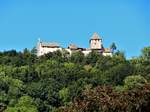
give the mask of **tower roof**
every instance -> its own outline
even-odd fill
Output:
[[[75,44],[71,44],[67,47],[70,49],[78,49],[78,48]]]
[[[91,39],[93,40],[97,39],[100,40],[101,39],[99,35],[95,32],[92,37]]]

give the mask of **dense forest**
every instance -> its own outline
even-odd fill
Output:
[[[0,112],[150,112],[150,47],[146,47],[141,50],[141,54],[139,57],[135,57],[127,60],[123,52],[117,51],[114,53],[112,57],[107,56],[103,56],[97,52],[93,51],[85,57],[80,51],[76,52],[73,52],[71,56],[64,50],[46,54],[44,56],[38,57],[35,55],[36,51],[35,49],[31,50],[25,49],[21,53],[14,50],[0,52]]]

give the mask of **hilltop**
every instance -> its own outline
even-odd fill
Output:
[[[142,51],[142,55],[136,58],[127,59],[122,52],[118,51],[114,52],[112,56],[104,56],[96,51],[91,52],[85,56],[81,51],[74,52],[70,55],[66,52],[60,51],[50,52],[46,54],[41,56],[37,56],[32,50],[32,52],[26,49],[22,52],[16,52],[15,50],[0,52],[0,111],[9,112],[101,112],[128,112],[138,112],[136,111],[149,112],[150,110],[150,83],[150,47],[145,47]]]

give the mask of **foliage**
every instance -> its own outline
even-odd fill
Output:
[[[38,57],[35,54],[37,49],[33,48],[32,50],[24,49],[23,52],[18,52],[15,50],[0,52],[0,111],[9,112],[74,112],[84,112],[108,112],[119,112],[117,111],[126,112],[137,112],[135,111],[150,112],[150,92],[150,83],[150,68],[149,51],[149,47],[145,47],[142,51],[142,56],[130,59],[126,59],[126,58],[123,52],[117,51],[114,53],[112,57],[104,56],[100,53],[96,51],[92,51],[92,52],[85,56],[81,51],[75,52],[70,55],[66,50],[51,52],[42,56]]]
[[[60,111],[73,112],[117,112],[129,112],[146,111],[145,107],[148,108],[149,108],[149,101],[147,101],[150,97],[150,85],[144,84],[140,89],[127,91],[119,92],[115,91],[111,86],[98,86],[95,88],[87,87],[79,97],[75,98],[74,102],[73,103],[70,107],[66,107],[60,108]]]
[[[27,96],[22,96],[19,100],[17,104],[13,107],[9,107],[3,112],[38,112],[37,108],[33,103],[33,101],[31,97]]]
[[[142,55],[144,58],[149,60],[150,58],[150,47],[144,47],[142,50]]]

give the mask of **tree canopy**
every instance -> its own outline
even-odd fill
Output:
[[[150,68],[150,47],[145,47],[142,51],[142,55],[138,57],[130,59],[126,59],[124,53],[119,51],[114,52],[112,57],[108,56],[104,56],[96,51],[93,51],[86,56],[80,51],[72,53],[71,56],[66,50],[51,52],[39,57],[36,56],[36,50],[34,47],[32,50],[24,49],[23,52],[18,52],[15,50],[0,52],[0,112],[66,112],[138,112],[149,112],[150,110]],[[111,48],[115,50],[116,48],[115,44],[112,44]]]

